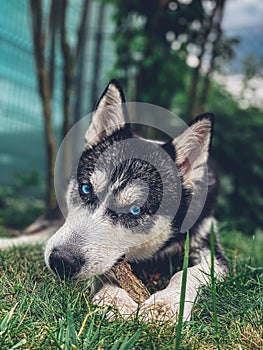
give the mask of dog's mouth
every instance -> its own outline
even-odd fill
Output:
[[[109,270],[101,274],[99,277],[100,280],[105,283],[106,282],[116,284],[118,285],[118,282],[115,275],[114,270],[119,264],[125,260],[125,254],[124,254],[117,260]]]

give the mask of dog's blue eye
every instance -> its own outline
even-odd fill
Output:
[[[85,194],[89,194],[91,191],[91,185],[89,184],[82,184],[81,187],[81,191]]]
[[[135,205],[134,205],[130,207],[130,213],[134,215],[139,215],[141,211],[141,208],[139,206]]]

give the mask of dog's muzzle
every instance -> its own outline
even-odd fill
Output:
[[[73,255],[73,254],[62,247],[60,248],[54,248],[51,253],[49,257],[49,265],[52,270],[62,279],[73,277],[75,275],[79,272],[80,272],[81,268],[85,263],[85,259],[79,256]]]

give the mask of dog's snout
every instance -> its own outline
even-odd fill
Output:
[[[79,256],[77,256],[72,253],[67,251],[67,250],[56,248],[54,248],[51,253],[49,259],[49,263],[50,267],[55,273],[59,275],[60,278],[63,279],[71,277],[77,274],[85,263],[85,259]]]

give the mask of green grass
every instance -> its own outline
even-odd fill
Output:
[[[36,247],[13,249],[0,252],[0,349],[86,349],[90,350],[97,349],[125,350],[132,349],[176,349],[176,326],[170,326],[166,324],[143,324],[139,320],[107,322],[106,313],[90,303],[87,283],[81,282],[70,282],[59,284],[47,270],[43,260],[43,247]],[[217,330],[214,321],[212,286],[204,287],[201,291],[190,322],[183,324],[181,338],[181,349],[231,349],[255,350],[263,348],[262,334],[263,330],[262,322],[263,306],[263,281],[262,260],[263,242],[261,236],[252,239],[236,232],[222,232],[221,239],[230,262],[231,271],[224,281],[216,281],[214,287],[216,302]]]
[[[183,320],[184,308],[186,291],[187,281],[187,274],[189,259],[190,238],[189,230],[186,235],[185,245],[185,249],[183,263],[182,284],[180,294],[180,302],[178,319],[176,331],[176,350],[179,350],[181,345],[181,341],[183,325]]]
[[[217,345],[218,349],[220,349],[219,340],[220,336],[219,335],[219,328],[217,312],[217,306],[216,287],[215,266],[215,235],[214,226],[212,223],[210,237],[211,258],[210,276],[211,282],[210,280],[211,286],[211,293],[212,301],[213,315],[214,327],[216,335]]]

